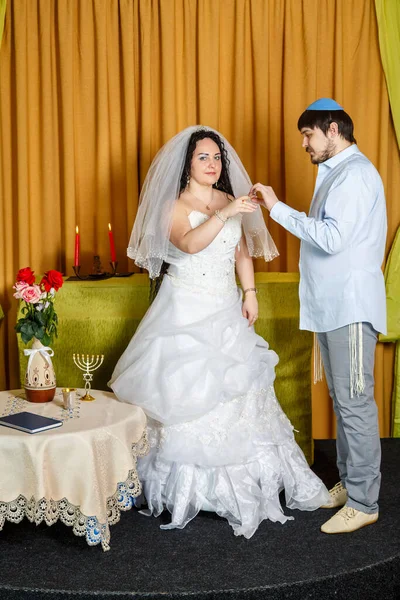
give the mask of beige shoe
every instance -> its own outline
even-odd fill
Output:
[[[334,516],[321,526],[321,531],[324,533],[331,534],[352,532],[371,524],[375,523],[378,519],[378,513],[370,514],[365,513],[348,506],[344,506],[341,510],[337,512]]]
[[[348,500],[347,491],[344,487],[340,481],[334,487],[329,490],[329,493],[331,497],[331,501],[327,504],[321,506],[320,508],[335,508],[344,506]]]

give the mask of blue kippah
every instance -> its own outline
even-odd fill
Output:
[[[328,98],[320,98],[308,106],[306,110],[326,111],[343,110],[343,107],[338,104],[335,100]]]

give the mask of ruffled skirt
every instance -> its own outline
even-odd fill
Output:
[[[242,314],[241,294],[237,289],[225,297],[198,293],[175,284],[167,275],[157,296],[115,369],[110,384],[119,399],[142,407],[149,418],[150,454],[139,461],[138,470],[148,507],[147,514],[159,515],[166,507],[172,515],[171,523],[161,528],[182,528],[201,510],[210,510],[227,519],[236,534],[251,537],[263,519],[284,523],[289,517],[284,514],[278,497],[284,488],[287,507],[311,511],[329,501],[329,494],[322,482],[311,470],[293,435],[293,428],[277,401],[273,385],[278,358],[264,339],[257,335]]]

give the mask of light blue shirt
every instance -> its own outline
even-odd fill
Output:
[[[369,321],[377,332],[386,333],[386,303],[384,279],[381,267],[384,257],[387,228],[386,207],[383,186],[379,173],[368,159],[361,153],[356,145],[352,145],[318,166],[317,178],[309,215],[296,211],[282,202],[275,204],[270,213],[272,218],[290,232],[301,239],[300,267],[300,328],[316,332],[327,332],[352,323]]]

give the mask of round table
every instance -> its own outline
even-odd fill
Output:
[[[31,434],[0,425],[0,531],[6,519],[18,524],[25,516],[37,524],[43,521],[50,526],[59,519],[71,527],[76,535],[85,536],[89,546],[101,543],[104,550],[108,550],[110,537],[109,526],[118,522],[121,510],[129,510],[134,504],[134,499],[142,492],[136,469],[137,458],[148,452],[146,433],[146,416],[142,409],[136,406],[119,402],[113,394],[92,389],[93,402],[82,402],[78,393],[72,409],[64,409],[61,389],[57,389],[54,401],[44,404],[36,404],[26,401],[22,390],[0,392],[0,416],[26,411],[62,420],[63,426],[39,433]]]

